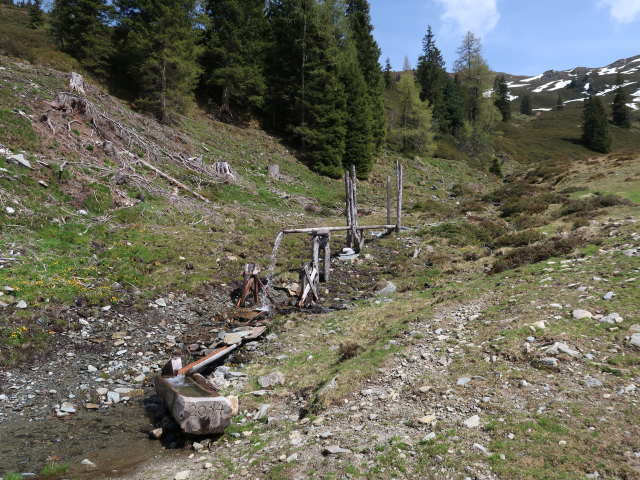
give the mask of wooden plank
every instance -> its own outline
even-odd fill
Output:
[[[329,239],[329,235],[327,235],[322,237],[321,247],[323,251],[323,273],[322,282],[329,282],[330,270],[330,252]]]
[[[344,175],[345,185],[345,204],[348,230],[347,231],[347,240],[346,238],[347,247],[350,247],[352,242],[351,233],[350,229],[351,229],[352,220],[351,213],[351,198],[350,187],[349,172],[345,170],[345,177]]]
[[[286,234],[301,233],[315,233],[320,234],[320,232],[330,232],[347,231],[351,230],[351,226],[342,226],[328,227],[326,226],[324,227],[296,228],[283,230],[282,232]],[[392,229],[397,226],[394,224],[388,224],[384,225],[360,225],[357,227],[359,230],[386,229]]]

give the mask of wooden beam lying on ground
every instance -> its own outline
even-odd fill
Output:
[[[302,228],[282,230],[284,234],[299,233],[324,234],[322,233],[324,232],[349,231],[352,228],[349,226],[340,226],[336,227],[320,227]],[[385,229],[395,229],[397,225],[372,225],[368,226],[358,225],[356,229],[360,230]]]

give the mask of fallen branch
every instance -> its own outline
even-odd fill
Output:
[[[188,192],[197,198],[205,202],[205,203],[209,203],[209,200],[204,197],[191,189],[176,179],[163,172],[155,167],[145,160],[139,159],[138,161],[145,166],[149,168],[156,173],[171,183],[184,190]]]

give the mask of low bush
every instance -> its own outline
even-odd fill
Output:
[[[537,263],[549,258],[570,253],[578,246],[582,244],[583,240],[577,235],[565,238],[559,237],[553,237],[543,242],[540,242],[535,245],[531,245],[518,248],[497,259],[489,273],[493,274],[516,268],[524,265]]]
[[[495,239],[492,245],[493,248],[506,247],[519,247],[533,244],[543,238],[543,234],[537,230],[528,229],[515,233],[501,236]]]
[[[581,216],[594,211],[604,208],[619,205],[626,205],[631,204],[630,200],[621,197],[617,195],[595,195],[588,197],[569,201],[564,208],[561,209],[560,213],[562,216],[573,215],[577,215]]]

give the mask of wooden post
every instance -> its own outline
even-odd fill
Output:
[[[386,188],[386,214],[387,212],[386,222],[387,224],[391,224],[391,177],[387,175]]]
[[[320,236],[314,233],[313,235],[312,244],[312,264],[313,268],[318,269],[319,269],[319,262],[320,240]]]
[[[346,206],[347,226],[348,228],[346,241],[347,247],[351,247],[352,241],[351,234],[352,236],[351,229],[352,222],[351,211],[351,197],[350,184],[349,171],[345,171],[345,192]]]
[[[350,183],[351,205],[351,231],[352,247],[356,252],[359,252],[361,244],[360,238],[358,234],[357,205],[357,198],[356,175],[355,165],[352,164],[350,168]]]
[[[396,164],[396,186],[397,190],[396,215],[396,231],[398,234],[401,230],[402,223],[402,209],[403,171],[403,167],[398,161]]]
[[[320,235],[320,248],[323,252],[323,273],[320,279],[321,282],[328,282],[330,273],[330,256],[329,237],[328,233],[325,235]]]

